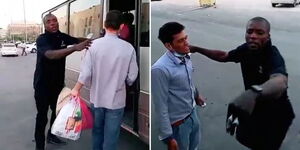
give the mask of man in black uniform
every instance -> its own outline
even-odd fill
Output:
[[[255,17],[248,21],[245,36],[246,42],[233,50],[228,52],[217,50],[210,50],[194,46],[190,46],[192,52],[198,52],[214,60],[221,62],[233,62],[240,63],[244,81],[245,91],[231,102],[228,109],[228,117],[238,118],[238,125],[236,131],[236,137],[239,142],[248,147],[255,150],[278,150],[295,116],[291,105],[287,95],[287,81],[288,75],[286,71],[284,60],[276,47],[272,45],[270,37],[270,25],[268,21],[261,17]],[[229,130],[236,130],[229,127],[227,131],[233,133]]]
[[[56,117],[55,113],[56,111],[56,105],[58,96],[63,87],[64,87],[65,61],[66,56],[76,51],[80,51],[86,48],[90,45],[91,41],[84,38],[75,38],[68,35],[60,32],[59,27],[56,16],[52,14],[48,14],[43,18],[43,22],[45,27],[45,33],[40,35],[36,41],[37,45],[37,60],[36,69],[34,75],[34,88],[35,92],[34,95],[36,103],[37,111],[35,130],[36,150],[44,150],[45,146],[45,128],[48,120],[47,115],[49,106],[51,107],[52,113],[50,122],[50,126],[47,137],[47,142],[50,143],[60,145],[65,145],[66,143],[54,135],[50,131],[52,125]],[[67,45],[71,45],[73,44],[77,44],[72,47],[67,48]]]

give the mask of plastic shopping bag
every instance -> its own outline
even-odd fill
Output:
[[[79,139],[81,132],[82,128],[82,116],[81,112],[80,103],[79,99],[75,98],[71,98],[62,108],[59,112],[52,126],[51,133],[58,136],[69,139],[74,140],[75,140]]]
[[[93,128],[93,118],[92,114],[90,110],[86,104],[85,101],[78,97],[79,101],[80,101],[80,105],[82,113],[82,130],[90,129]]]
[[[60,93],[57,100],[56,110],[56,114],[57,116],[59,112],[66,103],[70,100],[71,96],[71,89],[66,87],[64,87]]]

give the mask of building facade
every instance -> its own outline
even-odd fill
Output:
[[[26,28],[27,30],[27,41],[30,42],[34,42],[41,32],[41,24],[35,23],[27,23],[26,25],[23,23],[12,23],[8,25],[7,30],[7,34],[6,34],[8,38],[9,39],[13,41],[18,41],[16,40],[25,41],[26,37]]]

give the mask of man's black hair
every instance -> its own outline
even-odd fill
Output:
[[[161,41],[163,44],[172,42],[173,41],[173,37],[174,35],[179,33],[184,30],[185,27],[182,25],[176,22],[169,22],[165,24],[159,29],[159,33],[158,37]]]
[[[128,12],[129,13],[124,13],[123,16],[124,23],[128,24],[132,24],[134,20],[134,15],[132,13]]]
[[[271,27],[269,21],[266,19],[262,17],[255,17],[251,19],[250,19],[247,24],[247,27],[249,23],[252,22],[261,22],[265,23],[266,27],[267,27],[267,31],[270,32]]]
[[[57,17],[53,14],[49,13],[47,14],[43,17],[43,21],[42,19],[44,25],[45,25],[48,17],[52,16]]]
[[[115,30],[118,30],[119,29],[121,24],[122,24],[123,19],[122,18],[122,13],[120,11],[116,10],[112,10],[108,12],[106,16],[105,25],[106,28],[111,28]]]

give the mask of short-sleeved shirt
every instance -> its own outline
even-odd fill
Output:
[[[64,86],[65,70],[65,57],[58,59],[49,59],[45,56],[45,52],[49,50],[60,50],[65,48],[69,45],[73,44],[78,43],[78,39],[70,36],[64,33],[59,32],[55,33],[51,33],[46,31],[45,33],[40,35],[37,39],[36,41],[37,47],[37,54],[36,69],[34,75],[34,81],[33,83],[35,91],[37,91],[41,94],[46,94],[50,92],[60,92],[54,90],[59,90]]]
[[[268,80],[269,80],[271,74],[280,73],[287,76],[289,74],[287,74],[284,60],[277,48],[270,43],[272,42],[268,42],[266,48],[262,50],[255,51],[253,50],[249,50],[246,43],[245,43],[241,45],[235,49],[229,52],[227,60],[228,61],[236,62],[241,64],[241,68],[245,87],[246,91],[248,89],[253,85],[258,85],[262,84]]]
[[[264,49],[256,51],[249,50],[246,43],[241,45],[235,49],[229,52],[228,57],[226,61],[240,63],[245,87],[246,90],[250,88],[253,85],[260,85],[269,80],[271,75],[274,74],[279,73],[287,76],[287,74],[284,60],[280,53],[276,47],[272,45],[271,41],[269,41]],[[254,130],[242,130],[242,125],[245,126],[255,127],[262,126],[255,130],[255,132],[262,132],[261,135],[265,133],[260,130],[265,128],[261,124],[267,125],[271,125],[272,123],[277,121],[290,122],[294,117],[294,113],[290,102],[288,98],[287,91],[285,91],[280,98],[276,100],[272,100],[264,99],[261,97],[258,99],[254,110],[251,116],[254,124],[243,124],[242,120],[240,120],[240,125],[239,134],[242,135],[253,134],[251,133],[243,133],[246,132],[254,132]]]

